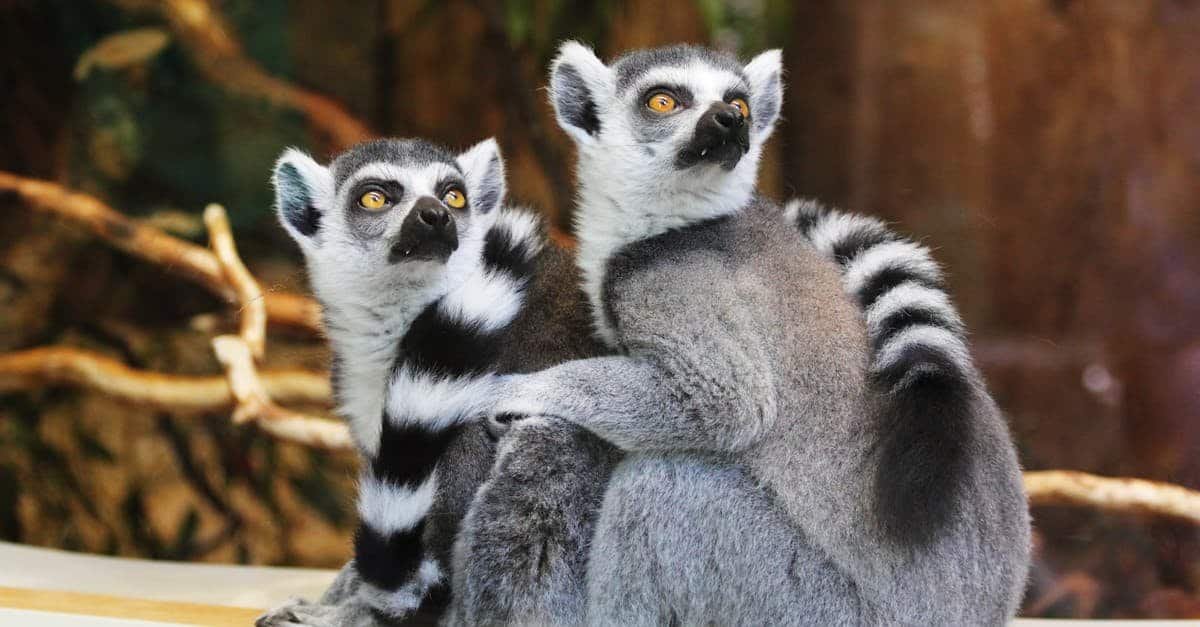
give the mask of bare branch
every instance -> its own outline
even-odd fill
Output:
[[[336,149],[342,149],[375,136],[368,126],[327,96],[301,88],[269,74],[246,54],[227,21],[208,0],[111,0],[117,5],[128,10],[153,9],[163,16],[174,34],[188,51],[200,72],[212,83],[233,93],[265,99],[273,104],[302,112]]]
[[[212,342],[217,358],[226,368],[229,386],[236,401],[233,417],[235,423],[255,422],[259,427],[277,437],[306,445],[331,449],[346,449],[352,447],[348,431],[342,423],[311,417],[284,408],[273,402],[257,371],[250,347],[241,336],[225,335],[214,338]]]
[[[24,177],[0,170],[0,190],[14,193],[32,206],[82,225],[95,235],[121,251],[162,267],[198,283],[227,302],[238,304],[239,295],[226,279],[225,274],[217,257],[205,248],[177,238],[129,219],[94,196],[78,193],[52,182]],[[319,333],[321,328],[320,306],[314,301],[301,295],[269,292],[263,296],[267,317],[271,322]]]
[[[216,204],[211,204],[204,210],[204,221],[209,233],[210,245],[220,264],[227,282],[232,286],[240,306],[239,312],[240,334],[255,360],[261,360],[265,353],[266,327],[267,316],[262,292],[257,282],[242,262],[237,252],[229,222],[224,208]]]
[[[1175,517],[1200,523],[1200,493],[1177,485],[1132,478],[1108,478],[1075,471],[1050,470],[1046,471],[1029,471],[1023,474],[1030,505],[1077,505],[1122,512],[1155,514]]]
[[[235,424],[253,422],[274,435],[304,444],[324,448],[347,448],[351,444],[345,425],[307,416],[279,406],[273,400],[260,379],[255,362],[264,356],[266,315],[259,286],[239,257],[226,213],[220,205],[212,204],[205,209],[204,221],[209,231],[210,243],[227,280],[233,287],[240,305],[240,335],[225,335],[214,338],[212,343],[217,359],[224,366],[236,404],[232,417]]]
[[[109,357],[77,348],[54,346],[0,354],[0,391],[28,390],[57,385],[67,385],[96,390],[107,395],[135,404],[180,413],[195,413],[230,410],[237,403],[225,376],[174,375],[137,370]],[[270,398],[291,403],[331,405],[332,392],[327,374],[294,369],[259,372],[259,381]]]

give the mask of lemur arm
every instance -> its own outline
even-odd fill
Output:
[[[734,453],[758,442],[776,416],[771,377],[745,355],[711,354],[610,356],[571,361],[533,374],[502,377],[491,419],[503,422],[514,418],[550,416],[576,423],[625,451],[703,450]]]

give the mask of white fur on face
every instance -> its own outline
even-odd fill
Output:
[[[715,102],[722,102],[727,89],[745,85],[737,75],[696,60],[685,67],[654,68],[620,96],[611,93],[597,98],[600,131],[593,141],[579,142],[578,178],[580,187],[576,226],[579,243],[577,259],[594,313],[602,311],[601,294],[605,268],[612,255],[623,246],[676,228],[735,212],[747,205],[755,189],[758,165],[766,135],[751,135],[750,149],[731,172],[713,164],[701,164],[679,171],[675,166],[676,153],[692,136],[698,119]],[[675,115],[678,121],[669,137],[650,143],[640,143],[636,125],[646,123],[638,113],[643,88],[664,83],[687,87],[694,95],[693,106]],[[601,315],[593,315],[598,336],[612,345],[617,340]]]
[[[310,242],[301,242],[313,291],[324,306],[328,333],[340,365],[336,372],[340,404],[337,411],[346,418],[357,441],[367,454],[373,455],[378,447],[387,375],[394,361],[397,343],[417,315],[433,301],[460,286],[478,266],[482,248],[483,233],[494,220],[494,213],[480,216],[472,213],[455,215],[460,245],[445,263],[433,261],[388,262],[389,244],[418,198],[436,195],[439,183],[458,172],[450,164],[436,163],[418,167],[406,167],[379,161],[362,167],[335,192],[331,188],[318,206],[322,213],[320,230]],[[367,178],[396,181],[405,187],[404,197],[388,212],[381,236],[366,241],[347,224],[345,212],[353,184]]]

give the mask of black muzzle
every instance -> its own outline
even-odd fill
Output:
[[[433,261],[444,261],[458,248],[458,240],[456,223],[452,214],[441,202],[434,198],[426,196],[419,199],[406,217],[397,236],[392,243],[389,254],[389,263],[418,260]]]
[[[720,165],[726,171],[732,170],[749,150],[749,123],[737,108],[727,103],[719,102],[713,104],[701,117],[697,124],[692,140],[677,154],[675,164],[678,169],[685,169],[701,163],[712,163]]]

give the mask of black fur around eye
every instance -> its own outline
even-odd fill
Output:
[[[369,188],[359,198],[358,203],[360,207],[369,211],[381,211],[393,202],[391,200],[385,192],[380,189],[374,188]]]
[[[645,109],[658,113],[668,113],[689,107],[692,103],[693,99],[691,91],[684,87],[667,85],[654,85],[641,92],[640,101]]]
[[[369,180],[361,183],[355,187],[351,196],[357,208],[372,213],[385,211],[400,201],[404,194],[404,187],[395,181],[377,181]]]
[[[455,178],[451,178],[438,185],[438,196],[443,203],[454,209],[464,209],[468,201],[464,184]]]

